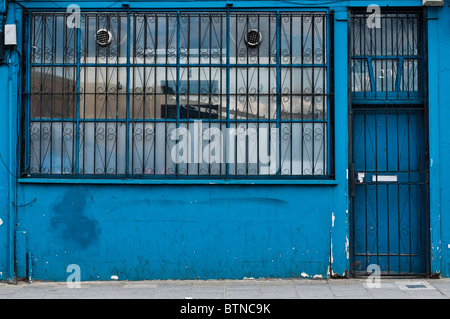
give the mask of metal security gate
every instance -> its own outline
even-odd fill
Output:
[[[374,110],[356,109],[353,115],[353,151],[355,172],[353,209],[354,263],[355,271],[366,271],[369,265],[378,265],[382,272],[398,274],[403,273],[412,274],[423,273],[426,269],[425,259],[426,251],[425,242],[426,206],[425,202],[427,165],[424,135],[424,116],[423,111],[411,109]]]
[[[428,190],[427,111],[424,96],[424,69],[425,55],[421,12],[383,12],[377,15],[369,13],[354,11],[352,15],[351,30],[351,69],[352,103],[350,114],[351,129],[350,174],[352,241],[352,274],[357,275],[364,275],[378,269],[383,275],[424,274],[428,272],[427,244],[428,228]]]

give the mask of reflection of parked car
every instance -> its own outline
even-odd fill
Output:
[[[180,105],[179,114],[179,119],[218,119],[218,105],[204,104],[206,105]],[[177,119],[177,105],[161,105],[161,112],[162,118],[173,119]]]

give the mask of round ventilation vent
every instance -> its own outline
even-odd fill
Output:
[[[101,29],[97,31],[96,36],[96,40],[99,45],[104,46],[109,45],[112,41],[112,33],[109,31],[105,29]]]
[[[262,41],[262,33],[255,29],[252,29],[248,31],[245,39],[248,46],[252,48],[254,48],[258,46]]]

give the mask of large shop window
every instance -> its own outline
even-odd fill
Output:
[[[250,177],[279,178],[326,178],[332,175],[330,148],[330,82],[328,17],[326,13],[215,12],[119,13],[82,13],[78,24],[68,22],[68,13],[30,13],[27,20],[29,35],[27,66],[27,84],[25,88],[24,173],[30,176],[79,176],[179,177],[242,178]]]

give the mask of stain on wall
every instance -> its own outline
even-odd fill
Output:
[[[81,190],[67,191],[60,197],[57,200],[52,207],[52,211],[55,217],[50,221],[51,232],[59,234],[64,240],[74,243],[77,246],[84,249],[98,242],[100,234],[100,228],[97,221],[92,216],[88,215],[88,210],[86,209],[88,202],[92,202],[92,198],[90,197],[88,192]]]

